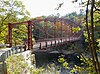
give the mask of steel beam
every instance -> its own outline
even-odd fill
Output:
[[[32,22],[30,21],[28,21],[28,50],[31,50],[33,48],[32,39]]]
[[[48,21],[45,19],[44,21],[46,25],[45,33],[46,35],[46,39],[48,39]]]
[[[8,23],[8,42],[9,46],[7,47],[12,47],[12,24],[10,23]]]

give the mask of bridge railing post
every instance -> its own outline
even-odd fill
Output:
[[[62,44],[62,39],[60,39],[60,44]]]
[[[55,46],[56,44],[56,39],[55,41]]]
[[[59,44],[59,39],[58,42],[57,44]]]
[[[70,35],[71,33],[70,37],[70,40],[72,40],[72,26],[71,24],[71,28]]]
[[[41,42],[40,43],[39,49],[42,49]]]
[[[51,47],[52,45],[52,40],[51,42]]]
[[[46,49],[48,45],[47,46],[47,41],[45,42],[46,44]]]

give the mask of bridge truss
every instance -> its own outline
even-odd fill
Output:
[[[55,41],[55,45],[56,44],[56,40],[60,40],[62,42],[63,39],[67,39],[67,41],[71,41],[71,40],[75,41],[79,39],[80,39],[81,35],[82,35],[82,31],[80,30],[77,32],[73,32],[73,28],[76,28],[80,26],[80,24],[76,24],[76,23],[71,21],[67,19],[61,18],[48,18],[50,17],[43,19],[44,18],[39,19],[35,19],[27,21],[14,23],[8,23],[8,41],[9,47],[12,47],[12,30],[13,28],[17,28],[17,25],[26,25],[27,27],[28,32],[27,30],[28,40],[27,38],[28,46],[27,44],[28,48],[28,49],[32,49],[33,47],[32,37],[36,37],[36,39],[37,37],[36,42],[42,42],[45,41],[46,45],[47,43],[47,41]],[[41,28],[41,27],[36,24],[37,23],[41,23],[39,22],[44,22],[44,27]],[[33,34],[33,30],[32,32],[33,29],[37,29],[38,33],[37,31],[37,34]],[[41,38],[41,36],[40,33],[41,35],[41,31],[43,35],[44,34]],[[40,47],[41,47],[41,43],[40,43]]]

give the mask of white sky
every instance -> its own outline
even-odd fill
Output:
[[[58,13],[62,16],[68,13],[70,13],[76,11],[79,13],[79,10],[78,5],[79,4],[75,3],[73,5],[72,0],[19,0],[22,1],[26,8],[26,11],[27,9],[30,13],[32,18],[33,16],[33,18],[36,17],[45,15],[46,16],[54,14],[55,15]],[[63,3],[64,1],[64,3],[61,8],[57,11],[57,10],[54,9],[57,8],[59,3]]]

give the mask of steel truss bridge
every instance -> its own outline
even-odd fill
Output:
[[[37,48],[42,49],[43,47],[48,48],[46,47],[56,46],[58,44],[63,44],[67,42],[67,43],[72,41],[76,41],[80,39],[81,39],[82,34],[82,30],[80,30],[76,32],[75,33],[73,29],[81,26],[79,25],[81,24],[76,24],[76,23],[67,19],[61,18],[53,18],[47,17],[49,18],[46,18],[42,19],[44,18],[35,19],[27,21],[14,23],[8,23],[8,41],[9,47],[12,47],[12,30],[13,28],[17,28],[18,25],[26,25],[27,27],[27,33],[28,37],[27,42],[28,50],[30,50],[34,48]],[[36,40],[35,39],[36,43],[34,44],[33,45],[32,39],[34,36]],[[44,25],[43,27],[39,26],[38,23],[42,23],[40,22],[45,23],[42,25]],[[37,32],[34,32],[31,30],[35,29]],[[42,37],[41,35],[42,32]]]

